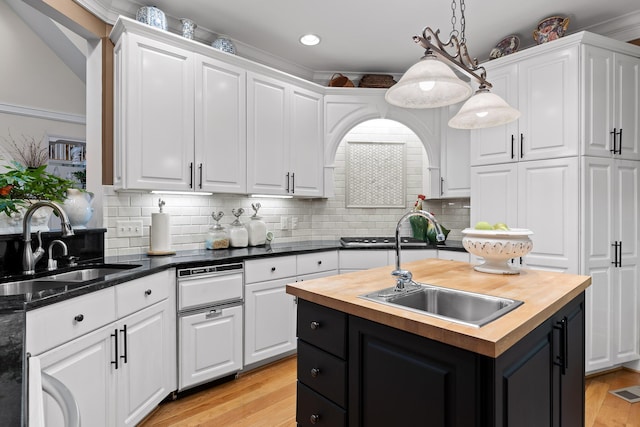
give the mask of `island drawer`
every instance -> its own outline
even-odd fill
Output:
[[[319,426],[342,427],[347,425],[347,415],[345,410],[304,385],[298,381],[297,386],[297,397],[296,420],[298,427],[309,426],[314,425]]]
[[[301,299],[299,299],[298,305],[297,328],[297,336],[301,339],[340,358],[346,358],[347,336],[346,330],[347,326],[347,314]]]
[[[342,407],[346,407],[346,377],[347,373],[346,362],[303,341],[298,341],[298,353],[297,376],[298,380],[304,384]]]

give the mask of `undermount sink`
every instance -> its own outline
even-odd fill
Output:
[[[46,276],[32,279],[22,280],[4,283],[0,283],[0,296],[18,295],[34,293],[42,291],[72,286],[77,287],[87,282],[105,278],[110,275],[139,267],[141,265],[119,264],[104,265],[88,267],[79,267],[78,269],[61,273],[56,273]]]
[[[522,301],[457,290],[424,284],[415,283],[410,285],[403,291],[396,291],[395,287],[385,289],[360,296],[361,298],[387,305],[400,308],[473,327],[480,327],[502,316],[521,305]]]

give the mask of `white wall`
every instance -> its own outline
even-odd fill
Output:
[[[85,85],[38,37],[7,4],[4,0],[0,0],[0,76],[2,80],[0,84],[0,153],[6,157],[10,154],[5,140],[9,138],[9,131],[15,140],[20,140],[22,135],[39,140],[47,134],[80,139],[85,139]]]
[[[393,235],[397,221],[408,209],[412,208],[418,194],[423,193],[423,175],[427,162],[425,150],[415,135],[405,126],[386,120],[376,120],[363,123],[352,130],[344,139],[351,141],[405,141],[407,145],[407,183],[406,208],[345,208],[345,169],[344,165],[345,143],[341,144],[336,155],[335,184],[335,198],[314,200],[298,199],[249,198],[245,196],[231,195],[196,196],[184,195],[161,196],[166,203],[164,210],[172,215],[172,249],[177,250],[203,249],[207,230],[214,222],[210,217],[212,212],[222,210],[226,215],[220,222],[227,227],[233,221],[232,208],[245,208],[243,222],[247,222],[252,213],[251,204],[257,201],[263,206],[260,212],[269,230],[274,232],[276,243],[310,240],[333,240],[343,236],[358,236],[371,235],[388,236]],[[108,230],[106,244],[107,255],[129,255],[147,252],[149,245],[149,230],[151,213],[158,211],[157,203],[159,196],[139,193],[116,192],[110,187],[105,187],[104,210],[104,223]],[[460,238],[459,230],[469,225],[469,199],[446,201],[432,201],[425,204],[425,208],[434,213],[447,228],[454,229],[449,238]],[[142,219],[144,226],[144,236],[136,238],[116,238],[117,220]],[[298,218],[298,229],[280,230],[281,216]]]

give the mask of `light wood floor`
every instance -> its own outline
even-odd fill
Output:
[[[288,427],[295,426],[296,358],[293,356],[263,368],[245,374],[236,380],[163,404],[141,424],[141,427],[162,426],[166,427],[175,426],[262,427]],[[585,427],[640,427],[640,403],[631,404],[609,393],[609,391],[629,386],[640,385],[640,374],[622,369],[614,372],[586,379],[586,418]]]

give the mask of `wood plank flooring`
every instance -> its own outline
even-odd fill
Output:
[[[293,356],[243,375],[236,380],[216,386],[162,405],[142,423],[141,427],[213,426],[226,427],[295,427],[296,358]],[[634,385],[640,385],[640,373],[624,370],[620,370],[586,379],[586,410],[585,427],[640,427],[640,403],[631,404],[609,393],[608,391]]]

